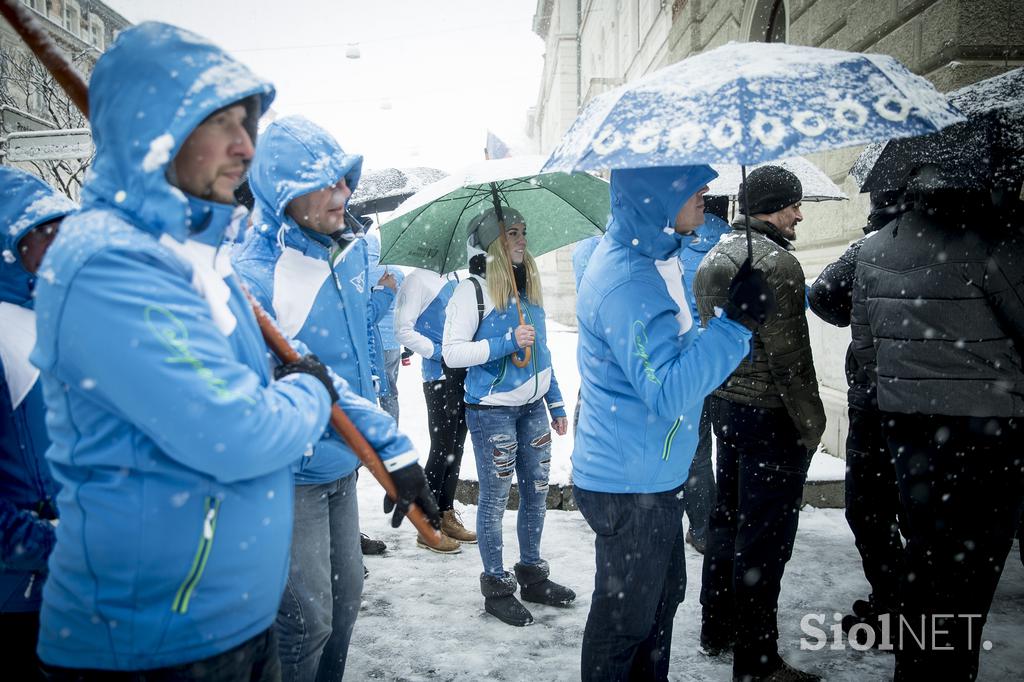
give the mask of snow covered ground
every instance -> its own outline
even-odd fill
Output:
[[[360,519],[365,532],[388,543],[387,555],[365,559],[370,573],[364,588],[363,605],[351,643],[347,679],[418,680],[578,680],[580,647],[593,587],[594,560],[593,534],[579,512],[548,511],[542,549],[552,568],[552,578],[574,589],[579,596],[573,608],[563,609],[530,605],[536,623],[526,628],[509,628],[484,612],[478,581],[481,565],[476,546],[467,546],[460,555],[443,556],[418,548],[409,522],[393,530],[381,510],[383,492],[370,476],[360,478]],[[820,673],[828,680],[875,680],[892,678],[893,658],[879,651],[858,652],[849,648],[800,651],[801,619],[807,614],[824,614],[823,629],[832,626],[835,612],[845,613],[855,599],[866,597],[868,587],[842,510],[804,509],[793,555],[782,585],[779,620],[781,652],[793,665]],[[1019,679],[1024,663],[1024,567],[1014,543],[983,637],[992,643],[990,651],[982,651],[980,680]],[[698,652],[701,556],[687,546],[687,593],[675,619],[670,677],[675,680],[731,680],[731,660],[709,659]],[[401,425],[425,455],[429,444],[418,362],[400,372]],[[575,358],[575,333],[552,324],[551,345],[557,375],[571,415],[578,385]],[[552,483],[567,483],[572,438],[554,436]],[[505,514],[505,565],[511,567],[518,559],[514,511]],[[842,462],[819,453],[818,478],[842,477]],[[471,445],[468,439],[461,478],[476,478]],[[467,527],[475,527],[476,507],[457,505]]]

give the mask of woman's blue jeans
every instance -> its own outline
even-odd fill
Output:
[[[502,519],[508,500],[514,472],[518,483],[520,503],[517,525],[521,564],[534,565],[541,564],[540,543],[545,518],[551,451],[551,434],[543,399],[526,405],[466,410],[466,418],[473,444],[480,488],[476,532],[485,574],[500,577],[504,572],[502,556]]]

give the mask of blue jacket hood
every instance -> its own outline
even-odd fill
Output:
[[[285,225],[286,230],[298,230],[298,226],[285,213],[288,204],[297,197],[329,187],[344,177],[350,190],[355,191],[361,173],[362,155],[346,153],[331,134],[302,116],[292,116],[277,120],[270,124],[260,137],[255,158],[249,173],[250,185],[255,201],[253,224],[265,232]]]
[[[718,175],[709,165],[612,170],[610,186],[612,218],[607,233],[618,242],[656,260],[665,260],[682,245],[681,237],[675,233],[673,228],[675,217],[682,206],[693,194]]]
[[[167,182],[166,169],[190,133],[211,113],[252,96],[258,96],[260,115],[267,110],[274,98],[274,88],[220,48],[189,31],[158,22],[146,22],[123,31],[97,63],[90,80],[89,97],[91,126],[96,153],[83,193],[83,209],[102,203],[126,214],[134,225],[156,235],[167,233],[179,241],[188,239],[191,210],[185,194]]]
[[[0,265],[0,301],[21,305],[30,303],[34,276],[24,269],[18,251],[18,243],[30,231],[40,225],[66,216],[78,208],[71,200],[35,176],[16,168],[0,165],[0,190],[5,198],[0,207],[0,221],[6,228],[0,240],[3,261]]]
[[[723,235],[732,231],[731,225],[714,214],[708,213],[705,216],[705,222],[699,227],[695,231],[696,238],[689,243],[686,248],[699,253],[705,254],[711,250],[718,242]]]

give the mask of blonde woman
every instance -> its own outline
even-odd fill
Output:
[[[527,250],[526,224],[516,210],[503,206],[505,237],[495,209],[490,207],[469,224],[470,250],[480,249],[470,260],[470,277],[458,285],[447,308],[442,353],[448,366],[468,368],[465,384],[466,418],[473,444],[480,487],[477,527],[478,544],[484,568],[480,581],[487,611],[509,625],[524,626],[533,622],[532,615],[514,595],[518,581],[524,601],[563,607],[575,600],[575,592],[548,579],[549,567],[540,555],[540,540],[544,522],[551,452],[550,426],[560,435],[566,434],[567,418],[546,345],[546,331],[539,276],[535,262]],[[514,472],[519,485],[520,505],[517,523],[520,557],[512,573],[504,570],[502,554],[502,519],[509,495]],[[527,348],[530,356],[525,366],[519,366]],[[516,299],[525,319],[521,324]]]

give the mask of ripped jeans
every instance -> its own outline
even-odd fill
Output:
[[[504,572],[502,557],[502,519],[508,500],[514,472],[518,483],[520,502],[517,524],[521,564],[536,565],[541,563],[540,542],[544,524],[551,453],[551,435],[544,400],[538,400],[527,405],[466,410],[466,419],[472,438],[480,489],[476,531],[485,574],[500,577]]]

